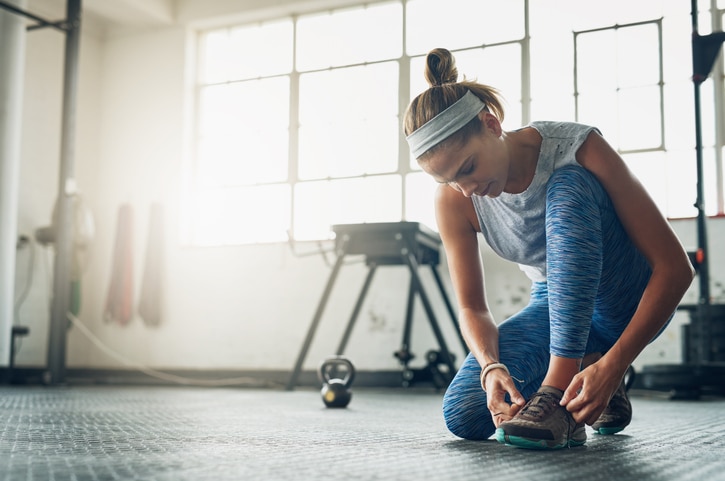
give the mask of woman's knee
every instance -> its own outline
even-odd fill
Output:
[[[449,387],[443,402],[443,417],[449,431],[457,437],[470,440],[481,440],[488,439],[493,433],[495,429],[486,404],[485,394],[479,387],[479,393],[457,393]]]
[[[556,190],[562,188],[580,191],[583,189],[593,191],[597,193],[605,193],[603,186],[599,182],[593,174],[585,168],[577,164],[572,164],[561,167],[553,172],[547,183],[547,192],[551,193]]]
[[[446,391],[443,401],[443,416],[447,427],[451,433],[461,438],[472,440],[486,439],[492,435],[494,430],[492,420],[487,407],[487,400],[485,392],[481,388],[479,378],[481,370],[480,365],[470,353],[462,364],[453,380]]]

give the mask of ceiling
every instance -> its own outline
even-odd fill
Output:
[[[103,32],[110,29],[127,28],[144,28],[174,24],[175,17],[174,0],[81,0],[84,30],[88,29],[97,32]],[[66,16],[67,0],[26,0],[23,9],[34,15],[50,21],[63,20]],[[33,20],[28,20],[28,25],[34,24]],[[11,2],[19,5],[19,1]]]
[[[84,33],[102,36],[111,33],[118,33],[128,30],[148,29],[174,25],[193,23],[198,26],[204,22],[214,23],[231,18],[249,20],[309,11],[340,6],[359,2],[359,0],[80,0],[82,9],[82,28]],[[24,10],[47,21],[57,22],[66,19],[66,8],[68,0],[3,0],[4,2],[22,6]],[[31,20],[27,20],[27,25],[36,24]]]
[[[143,30],[183,24],[203,25],[225,23],[230,19],[252,21],[275,16],[303,13],[309,11],[357,3],[360,0],[80,0],[82,10],[82,29],[84,33],[103,37],[109,34],[122,34],[130,30]],[[48,21],[57,22],[66,19],[67,0],[1,0],[7,3],[18,5],[27,12]],[[25,22],[29,26],[38,23],[29,19]]]

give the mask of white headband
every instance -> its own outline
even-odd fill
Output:
[[[464,96],[419,128],[406,137],[411,152],[416,159],[433,147],[447,138],[460,129],[476,116],[479,112],[485,108],[485,103],[469,90]]]

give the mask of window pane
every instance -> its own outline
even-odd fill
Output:
[[[401,204],[402,196],[400,175],[361,178],[300,183],[295,186],[295,215],[294,238],[298,240],[324,239],[330,237],[330,226],[343,223],[384,222],[396,222],[401,220]]]
[[[402,3],[394,2],[334,11],[329,13],[301,16],[297,24],[297,69],[303,71],[399,57],[402,51]]]
[[[199,126],[199,146],[197,170],[202,184],[213,185],[246,184],[286,180],[288,165],[289,81],[286,76],[253,81],[205,87],[201,90],[199,104],[200,117]]]
[[[300,86],[299,175],[301,179],[309,179],[391,172],[397,169],[399,125],[398,109],[398,65],[394,62],[322,71],[300,75]]]
[[[287,158],[288,154],[287,143],[278,139],[284,139],[287,132],[275,132],[270,130],[265,133],[265,138],[255,139],[259,142],[266,142],[267,151],[263,157],[251,155],[250,147],[245,138],[223,137],[223,136],[200,139],[198,149],[198,164],[196,174],[197,185],[202,188],[235,186],[280,181],[286,180],[288,169]]]
[[[691,152],[695,145],[695,123],[693,93],[693,88],[692,81],[683,81],[676,83],[668,83],[664,85],[665,103],[665,110],[666,146],[668,150],[684,150],[689,149]]]
[[[619,129],[618,119],[616,107],[617,103],[617,99],[616,90],[608,91],[596,92],[589,94],[580,94],[577,99],[577,121],[585,124],[592,125],[599,128],[603,135],[613,147],[619,148],[619,141],[618,137]]]
[[[406,7],[406,45],[409,56],[424,54],[436,47],[442,47],[452,50],[461,48],[519,39],[524,36],[524,8],[522,0],[495,1],[491,0],[450,0],[444,3],[439,0],[409,0]]]
[[[391,172],[395,171],[397,166],[398,128],[397,116],[377,121],[365,120],[356,121],[352,120],[343,125],[336,124],[332,122],[320,126],[309,128],[301,126],[299,131],[300,147],[299,175],[302,180],[344,177],[358,175]]]
[[[213,31],[202,35],[200,40],[199,69],[198,77],[201,83],[213,83],[226,81],[229,76],[227,72],[228,63],[226,59],[230,56],[229,51],[228,31],[226,29]]]
[[[288,185],[270,185],[244,188],[203,190],[198,193],[194,202],[193,218],[194,226],[191,242],[198,245],[223,245],[262,242],[277,242],[286,240],[290,222],[290,189]]]
[[[660,95],[658,86],[650,87],[623,89],[619,91],[619,148],[623,150],[662,148]]]
[[[434,181],[431,176],[422,172],[409,174],[406,177],[406,196],[405,203],[406,220],[420,222],[437,231],[438,229],[435,217],[434,198],[436,190],[439,184]]]
[[[644,153],[630,154],[624,156],[625,161],[632,172],[638,178],[663,214],[667,212],[668,204],[668,179],[666,158],[665,153],[661,151]]]
[[[615,90],[617,86],[617,64],[615,44],[616,38],[614,29],[594,32],[583,33],[576,35],[576,66],[577,86],[579,93],[590,93],[601,90]]]
[[[709,81],[700,88],[700,104],[701,118],[705,123],[715,118],[715,104],[714,91]],[[716,129],[712,127],[702,129],[702,146],[713,146],[716,142],[715,133],[716,135]],[[694,109],[694,105],[693,96],[690,96],[691,101],[693,101],[693,111]],[[703,86],[707,84],[707,88]]]
[[[715,216],[718,212],[717,198],[718,180],[716,165],[715,151],[714,148],[708,148],[703,150],[703,163],[704,191],[705,211],[708,216]]]
[[[286,73],[292,70],[292,39],[293,25],[291,19],[285,19],[260,25],[246,26],[208,32],[202,36],[201,47],[202,68],[200,78],[202,83],[213,83]]]
[[[620,28],[617,32],[617,45],[618,63],[617,67],[619,87],[624,87],[660,84],[660,60],[659,31],[656,24],[646,24],[634,27]]]
[[[693,149],[683,151],[675,151],[667,153],[667,190],[668,194],[667,215],[674,218],[693,217],[697,215],[697,211],[694,205],[697,198],[697,176],[696,159]]]

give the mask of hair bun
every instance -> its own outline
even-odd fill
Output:
[[[427,54],[426,61],[426,66],[424,74],[426,80],[431,87],[439,86],[444,84],[457,82],[458,78],[458,72],[455,63],[455,59],[449,50],[442,48],[437,48],[432,50]]]

